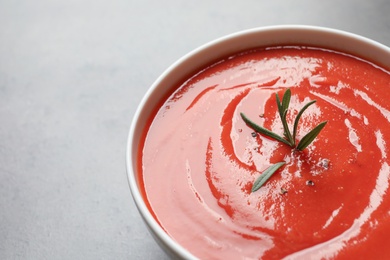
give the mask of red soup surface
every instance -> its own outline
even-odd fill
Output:
[[[177,88],[151,119],[140,148],[139,167],[145,199],[159,224],[172,238],[194,255],[202,259],[292,259],[323,258],[346,259],[381,259],[390,257],[390,195],[389,191],[390,169],[389,147],[390,137],[390,73],[374,64],[343,53],[316,48],[294,46],[290,47],[275,47],[244,52],[222,60],[198,72]],[[281,135],[283,130],[276,103],[276,92],[281,98],[288,87],[292,93],[287,120],[291,127],[298,112],[309,100],[318,100],[302,114],[297,134],[298,140],[319,123],[327,119],[328,123],[311,145],[299,152],[284,144],[254,132],[243,121],[239,113],[244,112],[252,121]],[[253,182],[271,165],[280,161],[287,163],[258,190],[251,193]]]

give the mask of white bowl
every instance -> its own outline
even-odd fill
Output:
[[[169,67],[154,83],[144,97],[139,105],[132,122],[128,139],[126,159],[128,178],[133,198],[139,211],[149,230],[157,242],[166,253],[173,258],[190,259],[196,258],[166,234],[150,213],[141,194],[141,188],[138,179],[138,149],[143,131],[147,123],[143,118],[149,118],[163,97],[172,92],[172,86],[176,86],[192,74],[201,68],[223,57],[249,49],[262,47],[282,45],[307,45],[325,48],[345,52],[363,58],[387,69],[390,69],[390,48],[367,38],[339,30],[318,27],[289,25],[290,26],[275,26],[251,29],[226,36],[201,46],[183,57]]]

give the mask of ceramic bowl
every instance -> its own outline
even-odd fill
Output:
[[[263,47],[279,45],[307,45],[331,49],[352,54],[375,63],[387,69],[390,69],[390,48],[374,41],[358,35],[338,30],[318,27],[288,25],[290,26],[277,26],[258,28],[243,31],[220,38],[204,45],[187,54],[169,67],[152,85],[138,106],[132,122],[128,138],[126,159],[128,178],[132,195],[136,205],[147,227],[161,248],[172,258],[185,259],[194,259],[195,257],[179,244],[169,237],[155,220],[148,209],[141,193],[138,169],[138,147],[147,122],[144,118],[149,118],[163,97],[172,92],[171,88],[181,82],[199,69],[223,57],[249,49]]]

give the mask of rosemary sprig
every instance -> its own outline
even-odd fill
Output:
[[[265,170],[256,180],[253,184],[251,191],[252,192],[254,192],[258,190],[273,174],[287,162],[282,161],[272,165]]]
[[[302,150],[306,148],[317,136],[324,127],[326,125],[327,121],[324,121],[318,125],[302,138],[298,144],[296,148],[296,149],[301,151]]]
[[[290,146],[291,147],[301,151],[311,144],[325,126],[327,123],[327,121],[322,122],[319,124],[302,138],[296,146],[296,137],[298,126],[299,121],[304,111],[310,106],[316,102],[316,100],[313,100],[304,105],[297,115],[294,121],[293,130],[292,135],[290,130],[286,119],[291,98],[291,90],[287,89],[284,94],[281,101],[278,94],[276,92],[276,99],[279,115],[281,119],[283,127],[284,132],[283,137],[265,128],[258,125],[248,118],[246,116],[244,113],[240,113],[241,116],[245,123],[255,131],[259,133],[267,136]],[[283,166],[286,162],[282,161],[272,165],[265,170],[256,180],[253,185],[251,191],[254,192],[258,190],[275,172]]]
[[[281,118],[284,130],[284,136],[286,137],[290,144],[290,146],[295,146],[295,141],[292,136],[288,126],[286,118],[287,116],[288,107],[290,102],[291,96],[291,90],[289,89],[288,88],[283,96],[282,102],[281,103],[278,95],[276,92],[276,98],[279,114]]]
[[[302,150],[306,148],[309,144],[313,142],[320,132],[324,127],[326,125],[327,121],[322,122],[318,125],[312,130],[303,137],[296,146],[296,137],[298,126],[299,121],[303,113],[308,107],[316,102],[316,100],[313,100],[306,104],[299,112],[297,116],[294,121],[293,131],[292,135],[290,130],[286,119],[289,105],[291,97],[291,90],[287,89],[284,94],[281,102],[277,93],[276,95],[276,99],[278,110],[282,123],[284,131],[284,138],[277,134],[265,128],[258,125],[248,118],[246,116],[244,113],[240,113],[242,118],[248,126],[257,132],[265,135],[276,140],[286,144],[293,148],[295,148],[298,150]]]
[[[290,142],[277,134],[269,130],[258,125],[249,119],[247,118],[245,114],[241,113],[241,116],[245,123],[255,131],[259,133],[263,134],[276,140],[291,146]]]

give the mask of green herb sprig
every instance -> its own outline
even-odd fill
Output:
[[[291,96],[291,90],[287,89],[284,94],[281,102],[278,94],[276,92],[276,99],[278,110],[282,123],[284,131],[284,138],[277,134],[269,130],[258,125],[251,120],[243,113],[240,115],[247,125],[257,132],[265,135],[276,140],[286,144],[293,148],[301,151],[307,147],[311,143],[312,143],[317,136],[327,123],[327,121],[322,122],[319,124],[302,138],[296,146],[296,137],[298,126],[299,121],[303,113],[308,107],[316,102],[316,100],[313,100],[308,103],[300,110],[295,119],[293,129],[292,135],[286,119]]]
[[[278,94],[276,92],[276,101],[280,118],[282,122],[284,132],[283,137],[265,128],[258,125],[248,118],[244,113],[240,113],[241,116],[245,123],[255,131],[259,133],[267,136],[285,144],[295,149],[300,151],[304,150],[307,146],[311,144],[328,122],[324,121],[319,124],[308,133],[296,144],[296,137],[298,126],[299,121],[304,111],[310,106],[316,102],[316,100],[313,100],[304,105],[297,115],[294,121],[293,129],[292,134],[289,128],[287,121],[287,115],[290,102],[291,98],[291,90],[287,89],[284,94],[281,101]],[[252,187],[252,192],[257,190],[278,170],[286,163],[283,161],[272,165],[263,172],[260,176],[254,183]]]
[[[283,161],[272,165],[265,170],[256,180],[253,184],[251,191],[252,192],[254,192],[258,190],[276,171],[284,165],[287,163]]]

